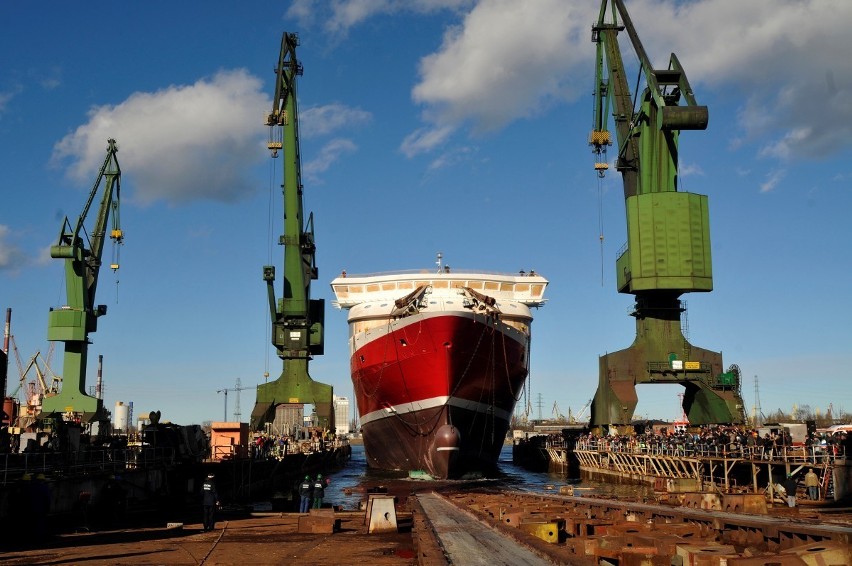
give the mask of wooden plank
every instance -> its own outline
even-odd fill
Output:
[[[516,566],[525,565],[532,566],[552,564],[515,541],[502,535],[493,529],[434,493],[418,494],[417,498],[439,539],[451,564],[463,565]]]

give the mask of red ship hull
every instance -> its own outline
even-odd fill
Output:
[[[528,371],[528,333],[487,314],[459,310],[417,315],[389,321],[384,326],[372,328],[356,341],[356,349],[351,359],[352,376],[368,463],[371,467],[395,470],[422,470],[437,478],[459,477],[470,472],[486,472],[495,466],[504,442],[514,407],[521,394]]]

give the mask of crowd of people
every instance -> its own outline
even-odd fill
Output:
[[[312,452],[318,452],[333,448],[337,439],[330,431],[311,430],[308,437],[300,439],[292,435],[260,433],[250,443],[251,456],[256,459],[281,458],[289,454]]]
[[[663,432],[645,432],[640,434],[622,435],[617,434],[601,437],[590,434],[580,436],[575,447],[579,449],[689,456],[743,458],[759,460],[792,459],[817,463],[832,461],[852,453],[852,436],[844,432],[832,434],[825,432],[812,431],[802,440],[795,442],[787,430],[779,426],[761,434],[758,430],[737,426],[715,425],[689,430],[674,430]]]

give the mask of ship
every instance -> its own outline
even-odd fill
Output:
[[[337,308],[348,309],[350,368],[367,461],[370,468],[424,473],[436,479],[450,479],[493,471],[506,437],[515,405],[522,395],[530,368],[531,309],[543,306],[547,280],[534,271],[509,274],[449,270],[438,257],[438,269],[362,275],[341,274],[331,282]]]

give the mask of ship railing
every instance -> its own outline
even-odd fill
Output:
[[[491,275],[505,277],[534,276],[539,275],[533,270],[526,272],[504,272],[488,270],[472,269],[460,269],[456,268],[448,269],[445,268],[440,271],[433,269],[419,269],[399,270],[358,274],[342,273],[339,277],[352,278],[366,278],[390,276],[403,275],[449,275],[453,276],[461,274]]]

